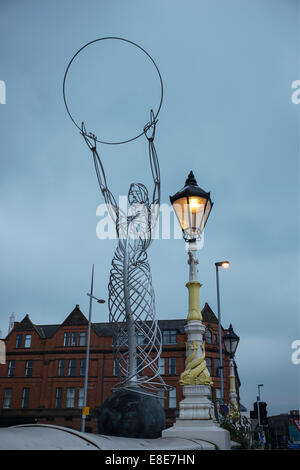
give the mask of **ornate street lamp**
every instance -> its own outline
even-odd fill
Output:
[[[191,393],[200,400],[201,407],[196,399],[195,409],[191,410],[191,403],[186,403],[184,399],[180,405],[180,416],[184,417],[192,415],[198,419],[210,419],[209,417],[213,415],[213,405],[208,399],[211,393],[212,379],[206,366],[205,355],[205,344],[203,340],[205,328],[200,308],[199,291],[201,285],[198,280],[197,271],[198,260],[196,255],[197,249],[197,241],[201,239],[203,231],[213,205],[210,198],[210,193],[205,191],[198,186],[196,180],[192,171],[189,174],[184,187],[173,196],[169,197],[182,229],[183,233],[183,237],[188,244],[189,281],[186,285],[189,292],[189,307],[187,321],[185,327],[185,331],[187,335],[186,358],[186,368],[180,377],[180,384],[183,385],[183,395],[188,398]]]
[[[183,232],[184,239],[188,242],[192,242],[200,239],[213,205],[213,204],[210,198],[210,192],[206,192],[198,186],[196,180],[192,171],[189,174],[184,187],[173,196],[170,196],[170,201],[173,207]]]
[[[184,437],[202,439],[215,443],[219,449],[230,449],[230,435],[228,431],[220,427],[215,418],[214,406],[211,399],[211,387],[213,383],[205,359],[205,343],[203,339],[205,328],[200,308],[199,291],[201,285],[198,280],[197,271],[198,260],[196,256],[197,248],[197,241],[201,240],[203,231],[212,208],[213,204],[210,198],[210,193],[205,191],[198,186],[192,171],[191,170],[183,188],[170,198],[173,207],[182,229],[184,238],[188,246],[189,282],[185,285],[188,289],[189,305],[187,321],[184,327],[185,332],[187,336],[185,370],[181,373],[179,382],[183,387],[183,393],[184,399],[179,402],[179,416],[174,425],[162,432],[162,437]]]
[[[223,339],[226,352],[230,355],[230,358],[234,358],[235,353],[240,339],[236,334],[233,329],[232,324],[230,324],[230,326],[228,330],[224,336]]]
[[[238,408],[236,388],[235,380],[234,357],[240,338],[237,336],[232,327],[231,323],[230,326],[223,338],[225,348],[226,352],[230,355],[230,390],[229,397],[230,401],[235,408]]]

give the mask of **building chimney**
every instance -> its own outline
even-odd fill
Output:
[[[10,314],[9,321],[8,335],[10,332],[14,327],[15,317],[13,312],[11,316]]]

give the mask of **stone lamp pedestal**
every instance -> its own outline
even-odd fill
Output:
[[[183,387],[183,392],[184,398],[179,405],[179,416],[173,426],[167,429],[162,432],[162,437],[178,437],[190,439],[199,439],[214,444],[216,449],[225,450],[230,450],[231,446],[230,441],[230,433],[219,425],[215,418],[214,406],[211,399],[211,389],[212,381],[208,370],[206,366],[205,355],[205,345],[203,341],[203,335],[205,331],[205,327],[202,322],[202,316],[199,304],[199,289],[201,285],[198,281],[192,279],[187,285],[189,292],[189,312],[185,329],[187,335],[186,354],[186,367],[180,378],[180,383]]]

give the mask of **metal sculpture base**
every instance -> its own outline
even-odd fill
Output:
[[[161,437],[161,433],[165,428],[165,414],[159,399],[149,395],[132,390],[118,389],[113,392],[105,401],[99,410],[98,419],[98,428],[99,434],[132,438],[148,438],[152,439]]]
[[[230,450],[231,446],[230,441],[230,433],[226,430],[220,427],[215,419],[214,408],[213,404],[210,399],[211,391],[211,387],[206,385],[187,385],[183,387],[184,399],[180,402],[179,411],[179,417],[171,428],[166,429],[162,433],[162,437],[177,437],[193,439],[200,439],[214,444],[219,450]]]

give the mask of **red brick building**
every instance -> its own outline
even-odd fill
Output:
[[[38,422],[62,425],[80,430],[83,398],[86,346],[88,321],[76,304],[74,309],[61,324],[51,325],[35,325],[27,314],[21,322],[15,322],[14,327],[5,339],[6,347],[6,364],[0,364],[0,427],[29,422]],[[90,408],[90,415],[86,421],[86,431],[97,432],[97,409],[110,394],[112,386],[118,382],[117,370],[114,366],[114,359],[112,347],[112,323],[93,323],[91,329],[88,390],[87,404]],[[180,374],[184,369],[186,336],[184,332],[185,319],[158,321],[163,337],[163,345],[160,363],[161,374],[166,382],[176,388],[163,399],[166,413],[167,425],[171,425],[176,415],[176,409],[182,397],[182,388],[178,383]],[[214,400],[220,396],[220,389],[218,341],[218,323],[215,315],[207,303],[202,310],[203,321],[206,326],[206,359],[213,381],[212,391]],[[224,399],[229,400],[229,358],[223,348]],[[237,391],[240,385],[237,373]],[[222,336],[227,331],[222,329]]]

